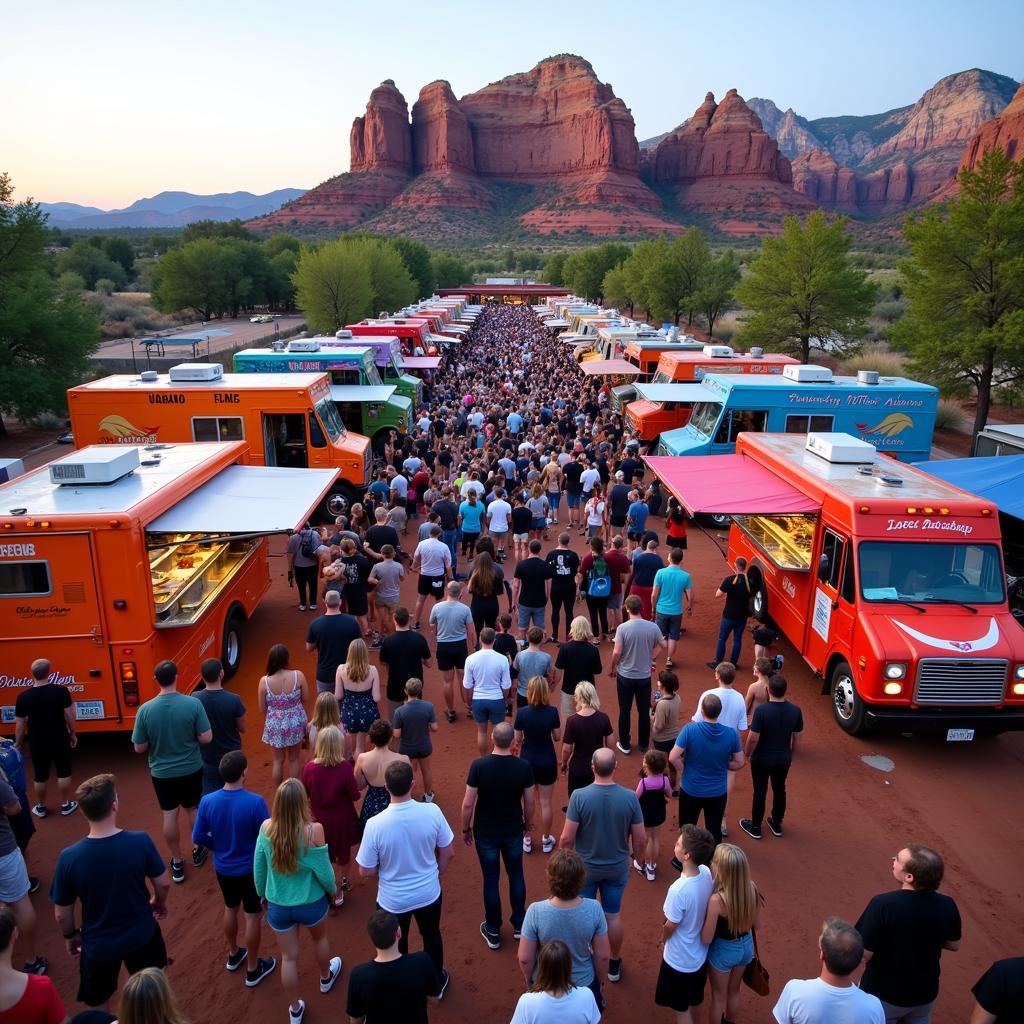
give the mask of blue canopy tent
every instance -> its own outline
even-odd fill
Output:
[[[927,461],[916,463],[919,468],[953,485],[993,502],[1002,513],[1024,520],[1024,456],[1000,456]]]

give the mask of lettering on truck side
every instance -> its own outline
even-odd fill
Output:
[[[236,393],[214,393],[213,398],[215,404],[236,404],[240,403],[240,394]]]
[[[0,557],[8,558],[23,557],[34,557],[36,554],[36,548],[34,543],[9,543],[7,544],[0,544]]]
[[[912,530],[919,531],[932,531],[960,533],[965,536],[971,535],[975,528],[969,524],[950,519],[937,520],[925,518],[923,519],[907,519],[903,520],[889,519],[886,528],[886,532],[892,532]]]
[[[186,399],[183,393],[162,394],[160,393],[149,393],[147,396],[150,404],[177,404],[181,405],[185,404]]]

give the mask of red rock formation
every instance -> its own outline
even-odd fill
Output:
[[[793,187],[813,202],[827,210],[836,210],[848,213],[858,213],[856,174],[852,169],[839,166],[830,153],[821,149],[814,149],[797,156],[792,162]]]
[[[1001,147],[1008,157],[1013,160],[1024,159],[1024,84],[1017,91],[1009,104],[999,115],[984,123],[969,142],[960,163],[960,168],[974,169],[983,154],[997,147]]]
[[[414,171],[418,173],[429,171],[459,171],[472,173],[475,169],[472,134],[468,118],[460,106],[447,81],[437,81],[424,87],[412,109],[412,138]]]
[[[407,101],[391,79],[387,79],[372,91],[363,117],[354,118],[350,136],[350,171],[355,172],[383,169],[412,173],[412,142]]]

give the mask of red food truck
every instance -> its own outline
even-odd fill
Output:
[[[741,432],[734,455],[647,458],[651,468],[692,514],[716,512],[732,515],[728,558],[746,557],[755,617],[773,621],[821,679],[838,726],[852,734],[887,725],[906,731],[945,728],[947,740],[972,740],[976,733],[1024,729],[1024,634],[1008,609],[998,510],[991,503],[877,452],[872,446],[847,434],[763,434]]]

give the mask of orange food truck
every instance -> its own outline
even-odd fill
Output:
[[[180,688],[187,693],[198,683],[201,660],[219,656],[227,676],[235,674],[240,661],[243,627],[270,586],[267,537],[299,529],[332,485],[337,471],[251,466],[246,443],[216,443],[90,446],[0,486],[0,717],[4,731],[13,730],[15,697],[32,682],[28,666],[42,655],[52,663],[51,679],[70,690],[79,730],[102,731],[131,729],[138,705],[157,693],[152,671],[159,662],[169,658],[178,664]]]
[[[740,434],[735,454],[692,457],[649,457],[646,462],[692,514],[714,512],[732,515],[728,558],[746,557],[754,616],[773,621],[822,680],[822,692],[830,695],[834,721],[849,734],[890,726],[903,731],[943,729],[949,741],[971,741],[977,733],[1024,729],[1024,633],[1008,609],[998,510],[994,504],[878,452],[870,444],[846,434]]]
[[[693,339],[681,334],[674,335],[657,338],[632,338],[625,343],[623,358],[641,371],[641,375],[638,379],[645,382],[651,381],[657,369],[662,353],[672,351],[680,352],[691,351],[701,351],[703,346]]]
[[[246,440],[250,464],[299,468],[334,468],[341,473],[324,500],[318,515],[332,520],[362,498],[370,481],[373,460],[369,438],[346,431],[331,397],[329,378],[325,372],[224,373],[221,364],[193,363],[172,367],[168,375],[145,370],[141,375],[114,375],[73,388],[66,393],[75,445]]]

